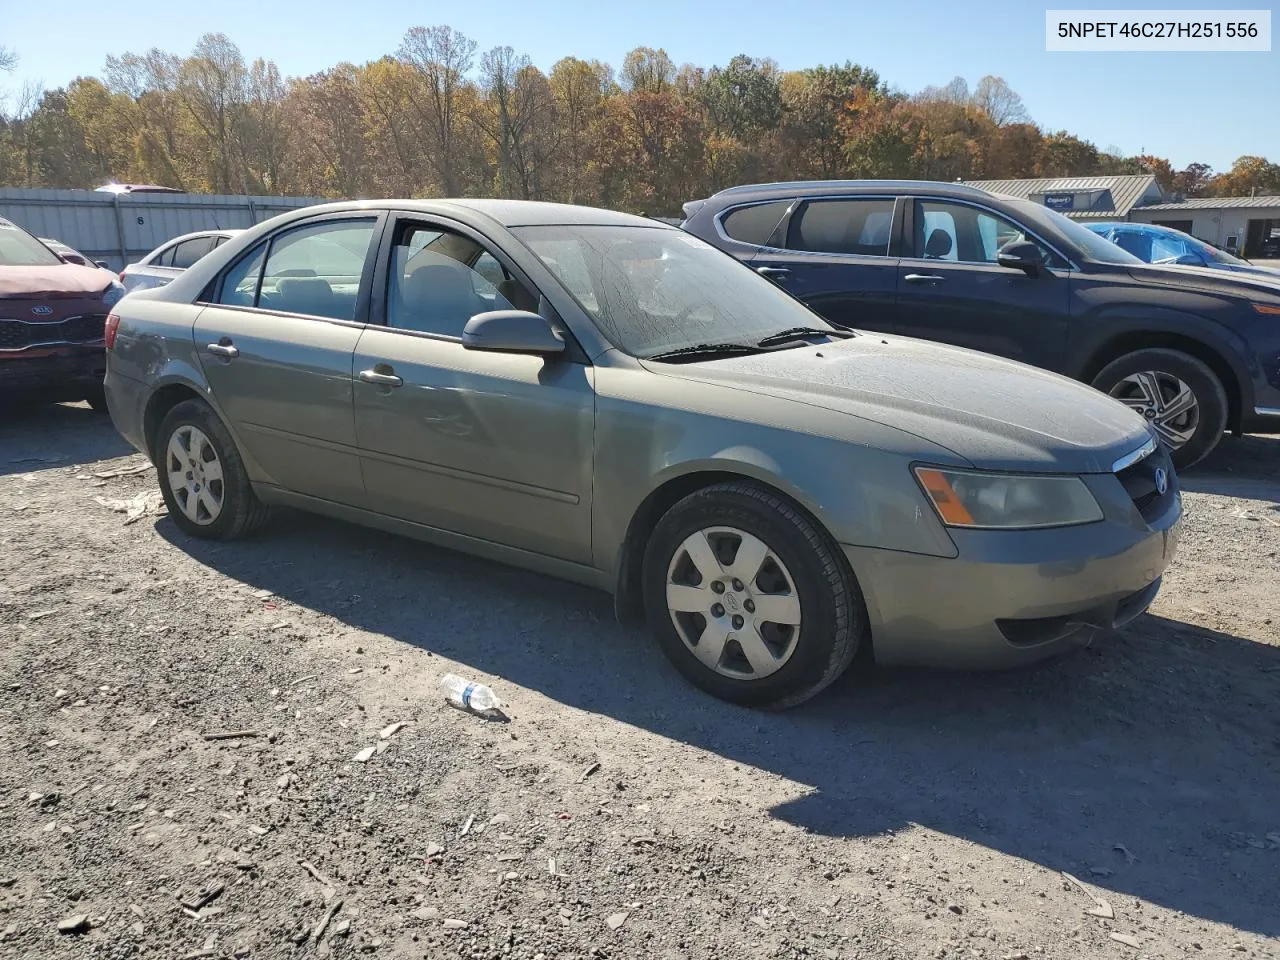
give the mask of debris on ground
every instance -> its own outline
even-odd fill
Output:
[[[167,513],[162,494],[159,490],[146,490],[128,499],[114,499],[95,497],[95,502],[113,512],[126,514],[125,525],[134,523],[149,514],[159,516]]]

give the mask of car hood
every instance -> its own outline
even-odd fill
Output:
[[[1128,271],[1133,278],[1146,283],[1157,283],[1214,295],[1264,299],[1268,302],[1280,302],[1280,274],[1268,271],[1248,272],[1182,265],[1141,264],[1129,266]]]
[[[65,263],[46,266],[0,266],[0,299],[40,297],[47,298],[72,297],[84,297],[102,293],[111,283],[112,278],[100,268]]]
[[[760,395],[781,398],[842,412],[904,431],[946,448],[975,467],[1040,472],[1085,473],[1111,472],[1114,461],[1143,445],[1151,435],[1142,418],[1122,404],[1085,385],[1033,367],[973,351],[905,337],[865,334],[834,343],[688,364],[646,362],[647,368],[662,375],[717,384]]]

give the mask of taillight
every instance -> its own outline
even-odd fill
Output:
[[[109,314],[105,322],[104,335],[105,348],[109,350],[113,349],[117,336],[120,319],[118,315],[113,313]]]
[[[123,270],[119,273],[118,278],[122,284],[124,283],[126,278],[126,272],[127,271]]]

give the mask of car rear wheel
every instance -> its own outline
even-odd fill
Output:
[[[1181,351],[1163,348],[1149,348],[1126,354],[1107,365],[1094,379],[1093,385],[1131,407],[1149,422],[1167,448],[1176,467],[1182,470],[1191,467],[1208,455],[1219,443],[1227,425],[1229,407],[1224,387],[1214,372],[1202,360]]]
[[[643,573],[646,614],[660,646],[687,679],[713,695],[740,704],[781,708],[804,702],[830,684],[848,667],[868,629],[863,599],[851,572],[829,536],[793,505],[765,489],[746,483],[725,483],[697,491],[675,504],[659,521],[646,550]]]
[[[227,540],[242,536],[262,525],[268,517],[268,510],[255,495],[235,444],[221,421],[209,406],[198,400],[188,400],[174,406],[163,419],[156,434],[155,453],[162,491],[170,516],[185,533],[202,538]]]

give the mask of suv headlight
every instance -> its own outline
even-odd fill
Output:
[[[114,280],[109,287],[103,292],[102,297],[103,305],[109,309],[113,307],[122,299],[126,292],[122,284]]]
[[[1102,509],[1083,481],[1077,477],[1000,474],[916,466],[914,473],[944,524],[956,527],[1017,529],[1067,526],[1091,523],[1103,519]]]

